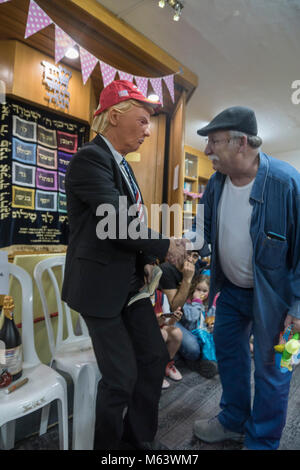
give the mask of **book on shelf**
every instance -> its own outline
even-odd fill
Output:
[[[127,305],[128,306],[139,300],[144,298],[151,297],[154,293],[159,284],[160,279],[162,274],[162,270],[157,266],[154,266],[149,284],[145,284],[145,286],[136,294],[130,299]]]

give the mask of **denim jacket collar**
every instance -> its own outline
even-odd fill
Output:
[[[265,186],[269,170],[269,161],[267,157],[264,153],[260,152],[259,153],[259,160],[260,158],[259,166],[255,179],[250,196],[250,199],[253,199],[258,202],[263,203],[264,199],[263,200]]]

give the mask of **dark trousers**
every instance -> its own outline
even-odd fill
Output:
[[[96,407],[96,417],[94,449],[103,450],[117,450],[121,440],[134,443],[153,440],[157,431],[158,419],[158,407],[166,364],[169,360],[169,355],[164,341],[151,303],[149,299],[141,299],[129,307],[125,307],[118,317],[110,318],[85,317],[102,377],[99,383]],[[126,416],[123,415],[127,407]]]

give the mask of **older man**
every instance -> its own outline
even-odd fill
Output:
[[[136,151],[150,132],[150,119],[154,106],[131,82],[121,80],[112,82],[101,93],[99,106],[95,113],[92,127],[98,135],[74,156],[69,164],[66,176],[66,191],[70,233],[62,297],[69,306],[82,314],[87,324],[102,377],[99,385],[96,414],[95,449],[119,449],[121,440],[141,450],[155,448],[154,438],[157,429],[158,407],[165,367],[169,359],[165,343],[162,338],[150,299],[142,299],[128,306],[128,301],[144,284],[144,272],[149,275],[151,271],[151,265],[157,258],[183,264],[184,246],[172,240],[166,239],[148,229],[140,190],[133,173],[124,157],[127,153]],[[136,214],[132,216],[132,204]]]
[[[217,291],[221,291],[217,304],[214,334],[219,371],[223,390],[220,406],[222,410],[218,416],[209,420],[201,419],[195,422],[194,433],[200,439],[211,443],[228,439],[245,440],[245,449],[277,449],[285,422],[291,373],[284,374],[274,366],[274,346],[278,341],[279,333],[289,324],[293,323],[295,332],[300,330],[300,175],[294,168],[259,151],[262,140],[257,136],[257,125],[254,111],[244,107],[232,107],[221,112],[205,127],[199,130],[198,134],[208,137],[205,153],[212,161],[216,172],[210,179],[202,201],[204,205],[204,232],[206,241],[210,243],[212,248],[210,303]],[[249,336],[252,331],[254,335],[255,397],[251,408],[250,377],[251,367],[249,345]]]

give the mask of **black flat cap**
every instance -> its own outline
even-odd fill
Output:
[[[246,107],[236,106],[225,109],[220,113],[206,126],[202,128],[197,131],[198,135],[207,136],[209,133],[221,130],[233,130],[245,133],[250,135],[257,136],[257,123],[254,111]]]

